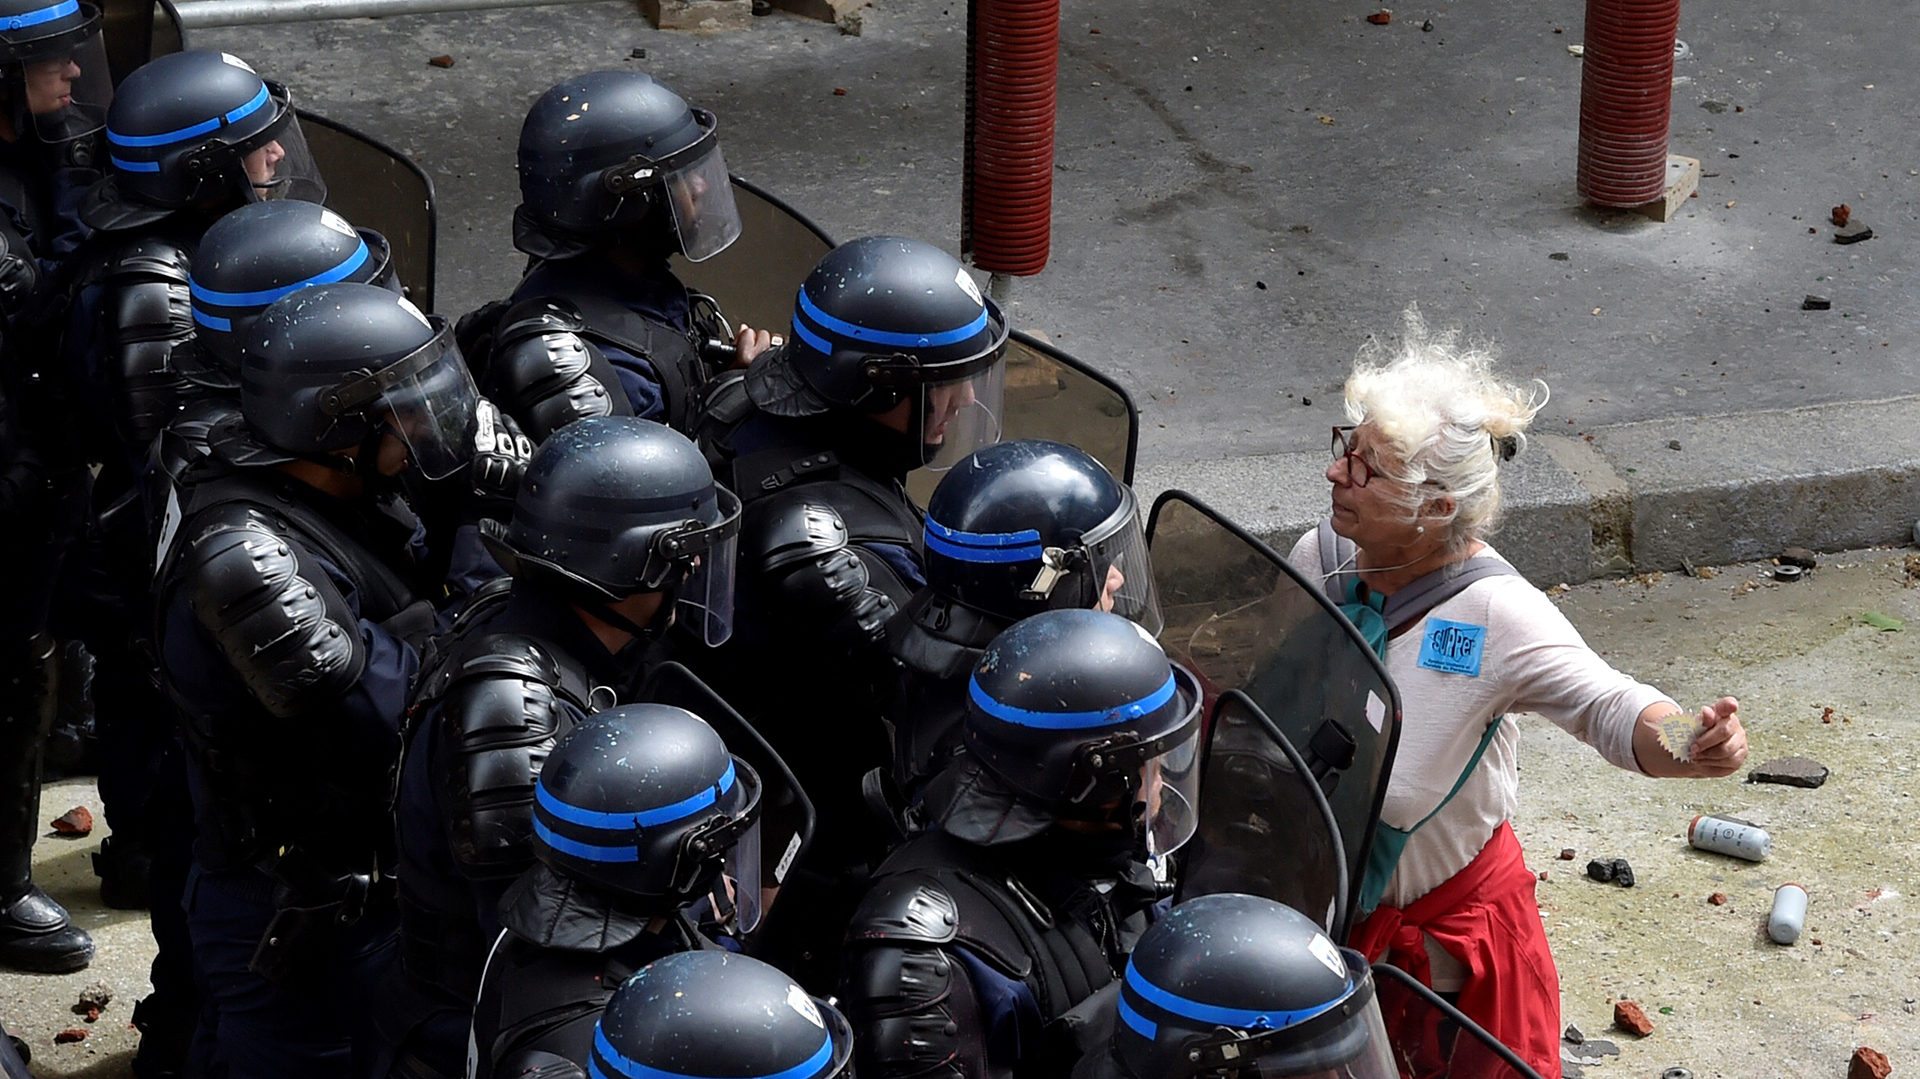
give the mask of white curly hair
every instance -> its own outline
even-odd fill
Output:
[[[1350,423],[1372,427],[1380,473],[1404,484],[1403,505],[1410,520],[1428,503],[1449,496],[1455,505],[1451,515],[1439,519],[1454,550],[1491,535],[1498,526],[1501,503],[1498,464],[1526,447],[1525,429],[1549,399],[1548,386],[1537,379],[1530,388],[1502,380],[1493,371],[1494,355],[1484,347],[1461,344],[1459,329],[1432,331],[1414,304],[1404,312],[1404,334],[1391,346],[1371,338],[1361,349],[1344,387],[1344,407]]]

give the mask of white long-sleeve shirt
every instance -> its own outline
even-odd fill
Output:
[[[1388,642],[1385,664],[1401,695],[1403,723],[1382,812],[1383,822],[1403,830],[1415,826],[1447,796],[1496,716],[1537,712],[1594,748],[1616,766],[1639,772],[1633,749],[1633,733],[1640,712],[1668,696],[1612,668],[1590,648],[1549,598],[1520,576],[1503,575],[1480,579],[1426,614],[1421,622]],[[1381,902],[1404,908],[1466,867],[1517,808],[1517,727],[1510,718],[1495,736],[1472,776],[1439,814],[1412,835]],[[1420,664],[1422,642],[1435,619],[1485,629],[1478,675],[1445,672]],[[1313,583],[1322,580],[1315,531],[1310,531],[1294,547],[1289,561]],[[1498,556],[1490,546],[1480,554]]]

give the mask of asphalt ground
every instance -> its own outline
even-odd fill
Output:
[[[1384,27],[1364,21],[1377,7],[1354,0],[1068,0],[1063,6],[1051,265],[1011,290],[1014,322],[1118,377],[1140,402],[1146,486],[1178,486],[1264,514],[1255,529],[1281,543],[1325,510],[1312,465],[1341,414],[1338,386],[1366,335],[1399,333],[1406,308],[1496,348],[1510,374],[1547,381],[1553,394],[1535,429],[1593,449],[1613,479],[1596,485],[1561,452],[1514,477],[1516,505],[1548,505],[1550,522],[1527,533],[1536,581],[1756,556],[1782,540],[1828,550],[1904,538],[1920,504],[1920,442],[1908,407],[1885,425],[1863,423],[1858,405],[1920,392],[1920,322],[1911,285],[1920,154],[1912,44],[1872,5],[1693,3],[1682,14],[1670,149],[1703,160],[1700,194],[1670,223],[1583,207],[1574,190],[1583,6],[1492,1],[1396,10]],[[385,140],[422,163],[439,186],[441,312],[455,315],[509,290],[523,266],[509,242],[517,129],[528,102],[566,73],[609,66],[642,68],[720,116],[728,164],[840,237],[897,231],[958,249],[964,0],[879,0],[861,12],[861,34],[781,13],[726,35],[653,30],[624,2],[200,31],[191,42],[243,54],[322,113]],[[1724,417],[1740,445],[1721,459],[1671,460],[1659,425]],[[1731,514],[1713,498],[1783,476],[1810,482]],[[1841,202],[1875,230],[1872,241],[1838,246],[1827,216]],[[1648,515],[1674,518],[1674,535],[1655,539]],[[1831,310],[1801,311],[1808,293],[1828,296]],[[1839,518],[1817,505],[1823,496],[1848,503]],[[1583,517],[1597,553],[1584,558]]]

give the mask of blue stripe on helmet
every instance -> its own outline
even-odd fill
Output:
[[[149,162],[129,161],[110,155],[110,161],[112,165],[124,171],[146,173],[156,173],[160,171],[160,164],[156,162]]]
[[[214,330],[225,332],[230,332],[232,328],[231,320],[205,313],[197,307],[192,307],[192,314],[196,323]]]
[[[831,355],[834,350],[834,345],[807,326],[796,316],[792,321],[792,327],[794,334],[810,347],[825,355]]]
[[[973,702],[988,715],[1006,722],[1033,728],[1055,730],[1073,730],[1116,725],[1150,714],[1172,699],[1176,691],[1175,679],[1170,671],[1166,682],[1158,689],[1140,700],[1103,711],[1057,712],[1032,711],[999,702],[988,695],[981,687],[976,677],[969,677],[969,691]]]
[[[1118,999],[1118,1016],[1127,1026],[1143,1037],[1151,1041],[1157,1036],[1157,1025],[1140,1014],[1130,1006],[1123,993]]]
[[[625,1079],[711,1079],[707,1077],[658,1069],[625,1057],[614,1048],[605,1036],[600,1024],[596,1023],[594,1038],[595,1053],[589,1057],[589,1072],[593,1079],[611,1079],[598,1067],[600,1058],[604,1058]],[[820,1073],[832,1060],[834,1047],[831,1034],[824,1031],[822,1044],[806,1061],[789,1068],[759,1076],[738,1076],[731,1079],[807,1079]]]
[[[735,781],[736,771],[733,761],[729,759],[726,769],[712,786],[676,803],[649,810],[634,812],[612,813],[588,810],[566,804],[549,792],[543,783],[536,783],[536,797],[539,805],[556,818],[571,824],[603,830],[629,831],[671,823],[715,804],[720,796],[730,790]]]
[[[982,547],[964,546],[951,543],[929,530],[923,537],[927,550],[962,562],[990,564],[1036,561],[1042,558],[1045,549],[1039,544],[1019,547]]]
[[[928,533],[956,543],[978,546],[1014,546],[1041,543],[1041,537],[1037,530],[1028,529],[1007,533],[975,533],[950,528],[941,524],[929,517],[925,522]]]
[[[1044,550],[1039,532],[1031,529],[1008,533],[973,533],[947,527],[928,517],[925,523],[925,543],[929,550],[959,561],[988,564],[1033,561],[1041,558]]]
[[[79,0],[66,0],[61,3],[12,16],[0,20],[0,30],[9,31],[22,29],[53,21],[79,12]]]
[[[127,135],[108,130],[107,135],[109,142],[118,145],[136,147],[150,147],[165,146],[217,130],[222,126],[233,124],[257,111],[270,100],[270,94],[264,82],[254,98],[219,117],[215,117],[174,131],[153,135]],[[157,163],[152,169],[136,168],[133,171],[158,171]]]
[[[1272,1030],[1286,1028],[1324,1013],[1337,1006],[1346,994],[1318,1006],[1292,1011],[1267,1011],[1230,1008],[1205,1004],[1182,997],[1152,985],[1129,959],[1125,980],[1125,985],[1149,1003],[1184,1019],[1242,1030]]]
[[[924,334],[887,331],[865,327],[839,319],[819,309],[802,288],[799,293],[797,304],[799,310],[826,330],[859,341],[898,347],[934,347],[954,344],[966,341],[987,327],[987,313],[984,305],[977,317],[961,327],[945,331]]]
[[[264,307],[287,295],[305,288],[339,282],[352,274],[368,261],[370,253],[365,241],[360,241],[356,250],[335,267],[295,283],[276,288],[251,292],[221,292],[205,288],[197,282],[190,282],[190,291],[194,300],[222,307]]]
[[[634,863],[639,861],[639,849],[634,844],[605,846],[577,841],[555,833],[536,816],[533,821],[536,836],[557,852],[587,861],[602,863]]]

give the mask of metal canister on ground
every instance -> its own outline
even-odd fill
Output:
[[[1744,821],[1708,815],[1694,817],[1688,828],[1688,842],[1694,848],[1757,862],[1767,859],[1771,851],[1771,838],[1764,829]]]
[[[1790,882],[1780,886],[1776,891],[1767,923],[1768,935],[1777,943],[1785,945],[1794,943],[1803,930],[1810,897],[1803,886]]]

